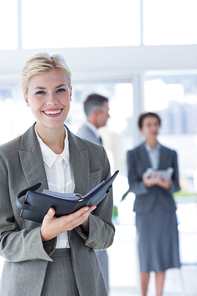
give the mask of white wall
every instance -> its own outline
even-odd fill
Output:
[[[147,46],[125,47],[88,48],[48,49],[41,49],[25,50],[23,49],[0,51],[0,83],[3,79],[5,83],[8,78],[12,80],[19,80],[19,75],[23,66],[28,58],[39,52],[47,52],[50,54],[57,53],[61,53],[67,61],[69,67],[73,75],[73,80],[77,82],[85,80],[106,79],[129,79],[133,73],[140,73],[146,71],[159,70],[173,70],[177,71],[186,69],[187,70],[193,70],[197,69],[197,45],[182,45],[178,46]]]

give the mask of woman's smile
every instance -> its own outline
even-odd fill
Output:
[[[42,111],[45,115],[51,117],[55,117],[59,116],[62,112],[63,108],[61,109],[57,108],[59,109],[54,109],[46,110]]]

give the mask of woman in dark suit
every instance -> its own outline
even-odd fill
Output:
[[[177,162],[177,155],[175,151],[161,145],[157,139],[161,123],[161,119],[157,114],[149,112],[143,114],[139,117],[138,124],[140,131],[145,137],[145,143],[127,152],[128,177],[129,187],[130,191],[135,193],[134,211],[136,212],[136,224],[138,239],[138,246],[140,265],[140,272],[142,296],[146,296],[147,292],[150,274],[151,270],[155,272],[157,296],[161,296],[165,277],[165,270],[172,268],[180,268],[179,250],[177,221],[175,212],[176,208],[172,194],[180,189],[179,182],[179,178]],[[171,177],[162,177],[159,173],[155,173],[151,176],[148,174],[147,169],[153,169],[154,171],[170,169],[173,172]]]
[[[112,244],[114,236],[114,227],[112,223],[113,200],[111,190],[106,197],[98,206],[84,207],[72,214],[56,218],[54,209],[50,208],[41,224],[20,218],[20,211],[16,206],[16,197],[23,190],[39,182],[43,183],[39,190],[47,189],[64,193],[78,192],[84,195],[103,180],[110,177],[110,168],[106,153],[103,147],[81,139],[70,132],[64,124],[68,114],[72,97],[71,74],[62,56],[58,55],[50,56],[42,52],[29,59],[22,71],[21,80],[21,86],[26,104],[32,110],[37,122],[22,135],[0,147],[0,254],[5,260],[0,286],[0,296],[50,296],[54,295],[77,296],[108,296],[102,273],[93,249],[100,250],[106,249]]]

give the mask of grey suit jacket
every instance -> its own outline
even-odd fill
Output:
[[[20,191],[39,182],[43,183],[39,191],[49,187],[48,186],[42,156],[39,144],[34,129],[34,125],[30,129],[21,136],[4,145],[0,146],[0,201],[1,205],[0,210],[0,255],[5,258],[5,262],[0,285],[0,296],[40,296],[44,280],[48,262],[52,260],[50,256],[54,252],[56,244],[56,238],[43,244],[40,233],[41,224],[22,219],[19,215],[20,211],[16,206],[16,197]],[[80,296],[100,296],[107,295],[107,293],[102,274],[93,248],[99,250],[107,248],[112,244],[115,230],[112,221],[113,202],[112,197],[112,191],[107,196],[90,216],[89,220],[90,228],[88,236],[84,233],[82,227],[77,227],[68,233],[71,250],[71,254],[73,269]],[[96,145],[81,139],[74,135],[68,130],[69,149],[70,153],[70,159],[75,181],[75,192],[79,192],[83,195],[104,179],[108,178],[110,174],[110,169],[108,160],[105,151],[102,146]]]
[[[172,177],[172,185],[170,190],[165,190],[158,186],[154,186],[148,189],[145,185],[142,179],[142,176],[146,169],[151,167],[149,159],[148,154],[144,145],[143,144],[127,152],[128,179],[130,191],[136,194],[134,205],[134,211],[137,213],[146,213],[151,211],[158,200],[166,211],[173,212],[177,209],[173,199],[172,194],[173,193],[180,190],[179,181],[179,177],[177,161],[177,155],[175,151],[161,145],[159,168],[161,170],[171,167],[175,170],[174,171]]]
[[[81,126],[77,132],[76,135],[84,139],[88,139],[90,141],[94,143],[99,144],[101,145],[101,141],[100,140],[91,129],[92,128],[90,128],[85,124]]]

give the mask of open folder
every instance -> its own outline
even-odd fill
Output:
[[[70,214],[76,211],[82,207],[95,205],[97,206],[106,196],[111,189],[112,188],[112,184],[117,175],[120,171],[116,171],[107,181],[104,180],[99,184],[83,196],[78,193],[59,193],[47,190],[44,190],[43,193],[35,192],[41,185],[41,182],[35,185],[22,191],[17,197],[16,202],[17,207],[21,209],[20,217],[40,223],[41,223],[44,217],[48,211],[50,207],[54,208],[56,217]],[[18,200],[25,195],[25,200],[23,204]]]

